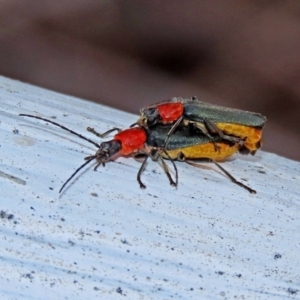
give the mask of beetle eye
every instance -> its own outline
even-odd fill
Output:
[[[147,125],[150,126],[155,125],[159,120],[160,122],[160,116],[157,109],[155,108],[151,108],[147,109],[144,113],[145,117],[147,120]]]

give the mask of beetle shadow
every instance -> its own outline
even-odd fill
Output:
[[[213,170],[221,174],[223,173],[219,172],[214,168],[213,167],[213,163],[211,162],[207,159],[201,159],[197,160],[189,160],[183,161],[189,165],[193,166],[193,167],[205,170]],[[204,164],[209,164],[208,166]]]
[[[184,162],[196,168],[200,168],[198,169],[213,171],[223,176],[228,179],[228,176],[222,171],[216,168],[218,167],[209,159],[202,158],[204,159],[191,160],[187,160]],[[226,172],[230,173],[226,169],[222,166],[226,171]],[[220,166],[220,162],[216,162],[219,164]],[[226,161],[230,161],[231,160],[226,160]],[[223,164],[225,161],[222,162]],[[208,164],[210,165],[205,165]]]
[[[241,160],[253,163],[256,162],[260,162],[262,159],[262,152],[260,152],[253,155],[245,155],[239,154],[239,156],[234,158],[237,158]],[[232,158],[233,160],[235,159],[233,158]]]
[[[95,163],[88,166],[81,171],[77,173],[75,177],[67,184],[59,194],[59,198],[60,198],[76,183],[79,179],[96,166],[96,161]],[[68,179],[68,178],[62,183],[64,184]],[[71,174],[69,177],[72,176]]]

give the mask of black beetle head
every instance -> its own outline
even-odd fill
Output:
[[[101,143],[100,146],[95,155],[98,162],[103,163],[104,163],[108,161],[121,150],[121,142],[117,140],[112,140],[110,141]]]

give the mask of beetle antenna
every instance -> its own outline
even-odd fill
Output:
[[[36,116],[27,114],[19,114],[19,116],[23,116],[37,119],[42,120],[46,122],[50,123],[63,129],[84,140],[85,140],[90,143],[94,145],[98,148],[100,148],[100,145],[86,137],[64,126],[60,124],[50,120]]]
[[[61,192],[70,180],[83,168],[98,156],[94,155],[92,156],[90,156],[90,157],[87,161],[74,171],[74,172],[67,180],[62,186],[60,190],[59,191],[60,194]]]

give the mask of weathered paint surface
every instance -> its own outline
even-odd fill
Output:
[[[171,188],[162,169],[150,160],[143,178],[148,188],[143,191],[137,186],[135,176],[140,164],[132,159],[121,158],[94,172],[91,167],[85,171],[59,197],[58,190],[73,170],[81,164],[85,156],[94,153],[95,149],[81,140],[43,122],[18,117],[19,113],[38,113],[47,118],[52,117],[75,130],[92,138],[85,130],[88,125],[102,132],[114,126],[127,128],[138,117],[104,107],[0,77],[1,108],[0,115],[1,172],[19,179],[27,184],[21,184],[7,176],[0,176],[1,199],[0,216],[0,299],[45,299],[45,295],[50,299],[124,299],[124,294],[129,299],[242,299],[300,299],[299,271],[300,231],[300,163],[260,151],[254,157],[237,155],[224,166],[238,178],[244,178],[257,192],[256,196],[249,194],[228,181],[212,164],[202,164],[203,168],[196,168],[183,163],[177,163],[180,179],[178,189]],[[19,141],[30,139],[31,143]]]

